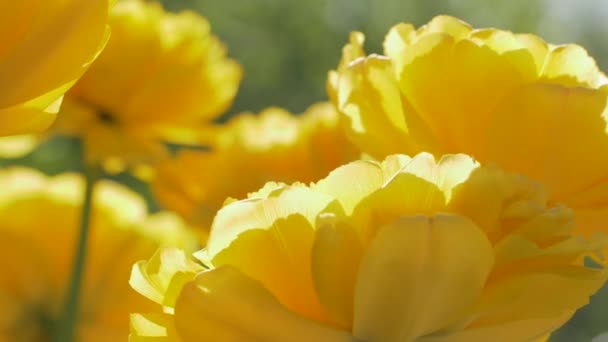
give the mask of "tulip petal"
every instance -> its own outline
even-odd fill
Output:
[[[315,293],[311,271],[311,252],[315,231],[314,225],[317,215],[332,205],[340,206],[331,196],[310,190],[302,185],[295,185],[288,188],[278,188],[267,193],[257,193],[258,197],[265,195],[269,198],[256,198],[234,202],[226,206],[219,211],[213,224],[207,248],[208,258],[213,266],[228,265],[237,267],[250,277],[260,282],[275,295],[283,305],[308,317],[323,321],[327,318]],[[288,283],[284,279],[291,279]]]
[[[532,56],[524,52],[511,51],[508,59],[484,44],[480,46],[467,39],[456,42],[453,37],[446,34],[432,33],[421,37],[399,56],[391,58],[399,65],[403,65],[398,71],[397,77],[402,91],[408,101],[444,147],[443,153],[468,151],[476,147],[489,122],[488,112],[492,111],[505,96],[526,81],[527,69],[534,70],[535,66]]]
[[[434,33],[442,33],[447,34],[457,40],[463,39],[470,34],[473,29],[470,25],[463,21],[457,18],[450,16],[444,15],[440,15],[435,17],[427,24],[420,28],[420,32],[417,34]]]
[[[239,201],[227,205],[218,212],[213,222],[210,240],[207,249],[211,257],[230,245],[240,234],[251,229],[267,229],[272,230],[274,222],[278,219],[287,217],[293,214],[303,215],[310,224],[314,224],[317,215],[333,201],[332,197],[318,192],[314,192],[302,185],[296,185],[286,189],[277,189],[269,193],[267,199],[257,198]]]
[[[354,230],[344,222],[340,221],[333,215],[326,214],[321,216],[317,223],[318,228],[312,251],[312,269],[315,288],[321,302],[331,319],[335,321],[340,325],[350,330],[352,326],[354,290],[361,257],[363,253],[363,247]]]
[[[154,313],[152,314],[131,314],[130,319],[130,331],[129,342],[182,342],[177,333],[174,326],[173,316],[168,314],[160,313]]]
[[[314,239],[315,229],[303,216],[294,214],[285,218],[277,219],[264,228],[254,228],[242,233],[231,243],[229,247],[214,255],[211,261],[214,266],[228,265],[236,267],[248,276],[263,284],[263,286],[273,293],[281,303],[289,309],[298,312],[307,317],[322,321],[327,319],[315,291],[312,277],[311,264],[311,252]],[[209,241],[213,242],[213,233]]]
[[[608,138],[605,133],[607,96],[604,91],[579,88],[567,88],[558,85],[534,84],[522,88],[502,102],[484,139],[485,143],[479,145],[475,156],[484,162],[496,162],[505,169],[524,174],[532,179],[541,181],[547,187],[552,201],[568,203],[568,198],[582,189],[586,189],[604,180],[608,172],[608,158],[597,151],[608,151]]]
[[[175,310],[175,325],[180,336],[184,342],[195,341],[264,341],[271,342],[294,341],[325,341],[329,342],[352,341],[349,334],[320,324],[302,317],[288,310],[279,303],[272,294],[259,283],[232,267],[222,267],[201,273],[191,282],[185,285],[177,302]]]
[[[1,59],[0,66],[0,84],[6,85],[0,97],[0,109],[19,104],[53,91],[56,88],[74,81],[83,73],[105,44],[109,36],[109,32],[105,24],[108,16],[109,0],[96,0],[86,1],[73,0],[69,1],[38,1],[36,19],[28,29],[28,34],[24,35],[10,52],[5,52]],[[12,28],[1,25],[2,29],[11,30]],[[6,32],[1,32],[4,37]],[[44,58],[39,57],[44,54]]]
[[[479,166],[474,160],[467,156],[461,155],[446,156],[437,163],[432,155],[424,152],[407,161],[402,161],[403,165],[399,171],[391,177],[387,179],[381,188],[360,201],[353,211],[351,224],[359,229],[360,237],[364,244],[368,243],[378,228],[402,215],[431,214],[445,209],[448,202],[452,195],[452,190],[461,183],[466,181],[472,171]]]
[[[165,306],[173,307],[178,294],[184,283],[191,280],[198,272],[204,270],[201,266],[189,259],[185,252],[172,248],[165,248],[157,251],[149,261],[141,261],[135,264],[133,267],[129,283],[139,293],[153,301]]]
[[[405,216],[381,228],[362,259],[355,292],[354,337],[372,341],[409,341],[457,323],[475,304],[493,264],[493,253],[491,245],[481,230],[466,218],[457,215],[441,214],[431,218],[423,216]]]
[[[351,133],[356,142],[361,146],[366,146],[366,150],[374,156],[381,157],[394,153],[403,152],[415,153],[419,148],[414,139],[408,135],[408,131],[412,131],[415,138],[419,138],[425,142],[433,143],[435,139],[431,135],[430,131],[399,92],[399,86],[393,74],[391,61],[384,56],[371,56],[354,62],[340,75],[338,94],[338,109],[344,114],[351,129]]]
[[[511,342],[515,341],[538,342],[547,342],[548,338],[547,334],[541,331],[554,331],[571,318],[573,311],[554,318],[534,319],[513,321],[505,324],[466,329],[461,331],[438,334],[422,337],[416,340],[416,342],[486,342],[490,339],[494,342]]]
[[[346,215],[350,215],[357,204],[364,198],[381,187],[385,181],[382,168],[378,163],[371,161],[362,161],[356,161],[340,167],[334,170],[325,178],[321,180],[314,186],[314,190],[330,195],[338,199],[343,208]],[[354,179],[362,181],[353,182]]]
[[[555,262],[553,266],[547,262],[542,263],[531,260],[528,264],[522,263],[515,267],[504,267],[493,272],[489,279],[477,310],[478,314],[477,320],[471,324],[474,328],[489,325],[498,325],[513,321],[530,319],[549,318],[568,312],[573,312],[588,303],[590,296],[596,292],[606,281],[608,274],[607,270],[598,270],[582,267],[584,266],[565,265]],[[539,333],[547,333],[547,330],[539,330]],[[565,292],[568,296],[562,296]],[[560,298],[559,302],[554,298]]]
[[[36,148],[40,140],[37,136],[33,135],[18,135],[14,136],[0,138],[0,158],[17,158],[22,157],[28,154]]]
[[[606,78],[602,75],[595,61],[587,52],[583,47],[575,45],[560,45],[552,48],[546,58],[541,77],[545,80],[548,80],[553,83],[559,83],[568,86],[574,87],[579,86],[594,87],[598,87],[606,83]]]

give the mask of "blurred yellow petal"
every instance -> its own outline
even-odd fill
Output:
[[[191,11],[175,13],[166,12],[160,4],[139,0],[122,0],[112,8],[109,21],[112,33],[107,46],[90,68],[66,96],[65,101],[69,106],[64,107],[53,129],[53,133],[83,137],[88,161],[104,164],[109,159],[120,160],[123,168],[156,162],[169,156],[164,142],[179,144],[199,144],[204,141],[211,121],[227,110],[235,96],[242,74],[241,67],[234,61],[226,57],[226,49],[212,33],[206,19]]]
[[[312,105],[301,115],[293,115],[281,108],[267,108],[257,115],[246,113],[238,115],[210,132],[211,137],[211,151],[180,151],[176,158],[164,160],[156,167],[152,186],[155,194],[162,205],[181,214],[188,222],[201,228],[202,235],[207,235],[214,215],[222,206],[227,198],[243,198],[269,181],[290,183],[317,181],[334,168],[354,159],[358,156],[358,151],[349,143],[341,125],[337,111],[331,104],[324,102]],[[217,182],[216,179],[231,179],[231,182]],[[243,177],[243,172],[249,176]],[[200,177],[203,172],[206,176]]]
[[[109,36],[109,31],[106,25],[110,3],[106,0],[76,1],[41,1],[28,0],[15,3],[5,2],[0,5],[0,13],[14,13],[0,25],[0,34],[3,45],[0,49],[0,84],[4,86],[0,99],[0,135],[31,133],[43,131],[53,122],[63,95],[85,71],[103,48]]]
[[[14,136],[4,137],[0,138],[0,158],[18,158],[26,155],[35,149],[39,140],[36,136],[32,135],[20,135]]]
[[[74,245],[78,232],[78,222],[82,207],[84,180],[79,174],[65,174],[49,177],[36,170],[20,168],[5,168],[0,171],[0,186],[2,193],[0,200],[0,265],[4,268],[6,276],[0,278],[0,304],[6,309],[0,319],[0,340],[6,337],[8,341],[32,340],[47,340],[51,338],[60,315],[72,268]],[[166,221],[167,212],[149,216],[143,198],[125,187],[109,181],[101,181],[95,186],[92,215],[90,240],[81,293],[78,321],[75,330],[79,340],[93,341],[124,340],[128,334],[128,313],[135,311],[146,312],[153,309],[153,303],[132,291],[128,285],[129,273],[134,262],[149,255],[160,246],[170,246],[174,243],[192,250],[194,243],[188,239],[185,225],[179,220]],[[171,235],[168,239],[163,233],[171,231]],[[142,228],[149,225],[150,232]]]

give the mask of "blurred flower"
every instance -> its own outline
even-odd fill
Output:
[[[536,36],[492,29],[474,29],[455,18],[440,16],[417,30],[407,24],[396,25],[389,31],[384,43],[385,56],[373,55],[366,57],[362,47],[364,36],[360,33],[353,33],[337,71],[330,72],[328,82],[329,94],[349,122],[351,136],[362,150],[378,158],[394,153],[414,154],[425,150],[438,155],[461,152],[470,154],[482,162],[494,162],[507,170],[521,173],[543,184],[548,190],[551,203],[562,203],[576,210],[577,226],[587,235],[603,229],[608,218],[608,138],[606,132],[606,105],[608,90],[606,78],[583,48],[575,45],[554,46],[546,43]]]
[[[0,188],[3,194],[0,198],[0,267],[2,271],[0,278],[0,304],[3,310],[0,316],[0,341],[49,341],[62,307],[70,276],[81,208],[84,183],[81,177],[71,174],[49,177],[33,170],[17,168],[0,170]],[[79,341],[98,341],[125,340],[128,334],[128,314],[135,309],[146,309],[150,305],[128,287],[129,272],[133,262],[149,255],[160,246],[181,246],[192,251],[194,241],[176,215],[162,212],[148,217],[143,199],[125,188],[113,183],[103,181],[96,186],[89,253],[86,260],[86,267],[77,332]]]
[[[390,156],[384,162],[358,161],[336,169],[328,177],[309,187],[299,184],[288,186],[271,183],[245,200],[229,202],[215,217],[207,248],[195,254],[207,269],[178,250],[167,248],[156,253],[150,261],[136,263],[131,278],[132,287],[163,306],[154,313],[132,315],[132,341],[144,341],[154,337],[174,341],[216,341],[239,340],[288,341],[423,341],[427,342],[488,341],[506,342],[533,341],[558,328],[602,286],[608,275],[605,269],[584,266],[583,258],[604,245],[607,241],[588,242],[572,234],[573,222],[572,211],[562,206],[549,207],[541,186],[519,175],[506,173],[493,166],[481,166],[465,155],[444,156],[438,163],[428,153],[411,158],[401,155]]]
[[[90,69],[68,94],[59,119],[54,127],[57,133],[83,137],[88,162],[103,162],[110,171],[120,171],[129,163],[147,162],[164,157],[168,153],[163,142],[180,143],[194,143],[198,141],[201,130],[211,120],[222,114],[231,103],[236,93],[241,76],[241,67],[225,56],[225,48],[216,37],[211,34],[208,21],[193,12],[187,11],[175,14],[164,12],[160,5],[139,0],[124,0],[117,3],[111,12],[110,23],[112,34],[107,47]]]
[[[34,150],[39,144],[39,140],[36,135],[30,134],[24,134],[22,135],[15,135],[3,137],[0,137],[0,158],[17,158],[22,157],[28,154]]]
[[[82,74],[96,57],[105,44],[109,35],[109,31],[106,25],[111,0],[91,0],[87,1],[75,0],[53,1],[22,0],[18,1],[1,1],[0,11],[3,15],[0,25],[0,120],[0,136],[7,135],[39,132],[47,128],[53,121],[61,103],[62,96]]]
[[[248,113],[236,117],[216,130],[212,144],[212,150],[207,152],[193,151],[183,151],[174,159],[159,164],[153,184],[156,196],[162,205],[179,213],[191,223],[200,226],[207,232],[215,214],[221,207],[227,197],[243,198],[250,192],[259,188],[269,181],[278,181],[290,183],[296,181],[307,182],[316,181],[335,168],[358,157],[358,152],[349,142],[339,121],[339,117],[333,106],[327,103],[320,103],[310,107],[306,112],[299,116],[295,116],[280,108],[268,108],[258,116]]]

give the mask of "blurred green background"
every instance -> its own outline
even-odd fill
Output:
[[[335,67],[350,31],[359,30],[367,35],[366,49],[368,53],[379,52],[384,35],[391,26],[400,21],[410,22],[418,26],[439,14],[455,15],[476,27],[492,26],[519,32],[533,32],[552,43],[577,43],[586,47],[605,71],[608,66],[608,47],[605,38],[608,33],[608,0],[521,0],[499,1],[477,0],[226,0],[161,0],[167,8],[176,11],[188,9],[199,12],[208,18],[215,33],[225,42],[230,55],[244,66],[245,76],[235,103],[223,119],[242,111],[258,111],[270,105],[282,106],[296,113],[301,112],[312,103],[326,99],[325,82],[327,71]],[[552,336],[551,342],[585,342],[601,332],[608,330],[608,287],[594,297],[591,305],[578,312],[573,320]],[[52,173],[80,169],[77,159],[77,144],[67,139],[54,139],[29,156],[17,160],[0,162],[0,164],[27,164]],[[149,196],[146,186],[123,174],[119,179]]]

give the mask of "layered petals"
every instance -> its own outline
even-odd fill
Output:
[[[487,278],[493,266],[493,253],[491,244],[481,230],[465,217],[451,215],[438,215],[433,217],[413,216],[403,217],[380,229],[361,261],[355,293],[354,335],[363,340],[382,341],[413,341],[422,336],[468,322],[462,320],[474,306],[482,291]]]
[[[194,281],[184,286],[175,308],[175,324],[180,337],[185,341],[208,340],[222,341],[243,340],[254,340],[274,342],[287,341],[326,341],[330,342],[353,341],[349,334],[305,318],[283,307],[264,286],[233,268],[228,266],[200,273]]]
[[[143,282],[134,288],[162,305],[163,311],[174,317],[160,328],[151,324],[150,334],[171,331],[173,325],[180,341],[216,340],[423,341],[427,342],[484,341],[492,340],[518,342],[541,341],[570,318],[607,281],[608,273],[603,267],[587,267],[584,260],[607,246],[607,238],[587,241],[573,233],[575,225],[573,211],[563,206],[551,207],[543,187],[520,175],[506,172],[495,166],[483,166],[467,155],[447,155],[437,161],[428,152],[412,157],[391,155],[382,162],[356,161],[338,168],[325,178],[308,186],[271,183],[246,199],[227,201],[214,220],[207,248],[195,253],[200,270],[195,277],[181,262],[168,261],[164,267],[154,257],[149,263],[157,265],[151,270],[137,266],[133,270]],[[191,280],[173,281],[185,272]],[[139,328],[132,332],[138,336],[143,333]],[[177,284],[177,287],[154,284]]]
[[[575,45],[551,45],[532,35],[514,33],[496,29],[474,29],[458,19],[446,16],[439,16],[417,29],[408,24],[397,24],[389,31],[384,41],[384,56],[373,54],[366,57],[362,47],[363,37],[357,33],[358,40],[350,42],[344,50],[343,60],[331,76],[331,98],[347,121],[352,139],[363,151],[381,159],[392,153],[417,153],[425,151],[438,155],[449,153],[468,153],[484,164],[495,163],[508,171],[521,173],[546,186],[551,204],[566,204],[576,210],[578,231],[590,238],[595,232],[605,230],[607,195],[603,190],[608,179],[608,136],[606,132],[606,113],[608,94],[607,79],[584,49]],[[357,58],[353,58],[352,50],[358,50]],[[594,200],[581,200],[591,194]]]
[[[358,151],[348,140],[344,132],[339,115],[330,103],[317,103],[298,116],[293,115],[281,108],[269,108],[256,115],[249,113],[240,114],[210,132],[211,140],[210,151],[182,151],[174,158],[165,160],[155,168],[155,174],[152,184],[155,195],[163,206],[179,213],[191,223],[200,227],[204,236],[209,231],[214,215],[222,206],[227,198],[242,198],[271,181],[288,183],[317,181],[333,169],[358,157]],[[217,179],[230,179],[230,182],[218,182]]]
[[[242,74],[240,66],[226,56],[226,50],[218,38],[211,33],[210,26],[206,19],[190,11],[175,13],[165,12],[159,4],[138,0],[125,0],[117,3],[112,9],[109,22],[113,33],[106,48],[89,70],[66,96],[66,105],[53,129],[56,134],[83,137],[88,161],[105,164],[107,170],[113,172],[121,171],[130,166],[135,166],[161,160],[169,155],[164,143],[183,144],[200,144],[204,139],[209,122],[226,111],[235,96]]]

